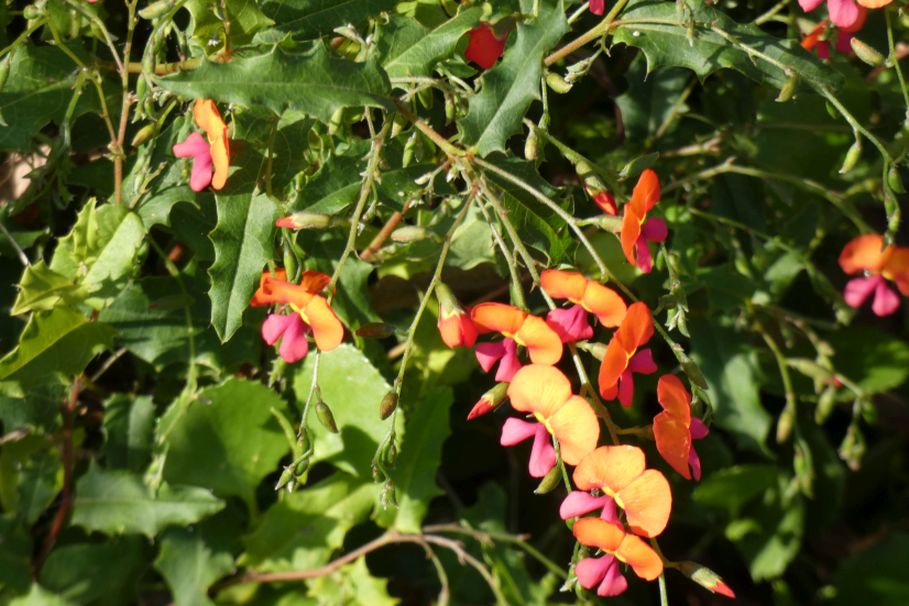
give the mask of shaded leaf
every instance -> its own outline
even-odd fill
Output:
[[[418,21],[400,16],[393,17],[390,23],[382,28],[377,43],[383,58],[382,66],[390,77],[429,76],[435,63],[453,54],[460,38],[479,22],[483,12],[480,6],[463,8],[456,16],[432,29],[423,26]]]
[[[274,20],[278,29],[292,33],[296,39],[312,39],[331,33],[335,27],[351,24],[358,25],[382,11],[390,10],[396,5],[396,0],[265,0],[262,4],[264,14]]]
[[[105,437],[104,451],[106,467],[112,469],[125,469],[136,472],[141,472],[149,462],[154,431],[155,415],[155,406],[150,396],[140,396],[134,397],[124,394],[115,394],[104,402],[103,430]]]
[[[146,566],[146,555],[143,540],[135,536],[127,536],[96,544],[80,543],[60,546],[53,550],[41,570],[40,580],[43,586],[58,593],[61,597],[79,604],[119,605],[133,602],[136,596],[137,582]]]
[[[206,593],[214,582],[234,569],[233,557],[230,552],[214,548],[206,542],[202,534],[195,529],[181,528],[170,528],[161,537],[159,554],[155,561],[155,568],[160,572],[171,589],[175,606],[203,606],[213,604]]]

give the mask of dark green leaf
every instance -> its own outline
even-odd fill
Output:
[[[274,21],[278,29],[292,33],[296,39],[314,39],[331,33],[334,28],[350,24],[360,24],[382,11],[391,10],[396,4],[396,0],[265,0],[262,4],[264,13]]]
[[[104,402],[103,428],[105,436],[105,460],[107,468],[124,469],[140,473],[149,462],[154,431],[155,407],[150,396],[131,396],[124,394],[116,394]]]
[[[843,330],[830,336],[830,341],[835,351],[834,368],[869,392],[883,392],[897,387],[903,384],[909,376],[909,345],[901,338],[868,328],[855,327]]]
[[[126,536],[95,544],[80,543],[58,547],[51,553],[41,571],[40,581],[44,587],[58,593],[61,597],[79,604],[93,604],[114,606],[133,602],[137,592],[137,582],[146,565],[146,557],[143,540],[135,536]]]
[[[164,533],[160,541],[160,550],[155,562],[156,569],[161,572],[172,592],[175,606],[207,606],[214,603],[208,598],[207,592],[210,586],[217,580],[233,570],[234,562],[230,552],[214,548],[206,542],[202,534],[195,529],[181,528],[171,528]]]
[[[909,602],[909,583],[906,579],[906,571],[909,567],[909,535],[903,532],[896,532],[883,538],[880,542],[869,547],[852,556],[843,563],[836,575],[836,596],[832,602],[833,606],[847,606],[857,604],[873,604],[877,606],[903,606]]]
[[[220,14],[222,9],[222,3],[211,0],[189,0],[185,5],[192,15],[194,23],[193,37],[199,45],[205,49],[207,53],[211,53],[224,45],[225,32],[224,19]],[[248,0],[229,0],[226,4],[227,14],[230,24],[231,46],[241,46],[249,43],[255,33],[273,24],[273,21],[263,14],[256,3]],[[212,40],[221,41],[212,45]]]
[[[9,588],[23,593],[28,588],[31,575],[31,566],[30,561],[32,548],[29,534],[26,528],[14,513],[5,513],[0,516],[0,589]]]

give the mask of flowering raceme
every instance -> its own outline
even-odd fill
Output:
[[[909,296],[909,247],[883,246],[883,238],[876,234],[866,234],[853,239],[844,248],[839,258],[839,263],[844,272],[848,274],[864,272],[864,276],[852,279],[845,285],[844,298],[847,304],[855,308],[862,306],[868,298],[873,296],[872,311],[876,316],[885,316],[894,313],[899,307],[899,296],[888,286],[887,281],[893,281],[899,291],[905,296]]]
[[[566,299],[573,303],[573,307],[566,309],[554,309],[548,313],[547,322],[559,335],[563,343],[590,338],[594,333],[587,322],[584,311],[594,314],[605,327],[617,327],[626,315],[626,305],[619,295],[611,289],[576,272],[549,269],[542,272],[540,279],[542,289],[555,299]]]
[[[665,220],[655,217],[647,219],[648,212],[660,201],[660,186],[656,173],[650,169],[645,169],[641,174],[632,194],[632,198],[624,207],[624,213],[621,231],[621,243],[624,254],[630,263],[637,266],[643,273],[649,273],[652,269],[652,258],[647,242],[663,242],[669,234]]]
[[[223,189],[228,175],[230,158],[228,134],[228,129],[221,117],[214,102],[208,99],[196,99],[193,110],[195,124],[206,132],[207,141],[197,132],[191,133],[184,141],[173,146],[173,153],[179,158],[193,158],[190,186],[193,191],[201,191],[210,185],[216,190]]]
[[[621,324],[612,337],[607,347],[598,375],[599,392],[604,399],[613,401],[617,396],[623,406],[629,407],[633,401],[634,387],[633,373],[651,374],[657,371],[650,348],[636,351],[651,338],[654,332],[652,314],[644,302],[636,302],[629,307]]]
[[[556,364],[562,356],[562,342],[558,334],[549,327],[544,320],[507,304],[489,302],[476,305],[471,309],[470,318],[479,333],[498,332],[506,337],[503,341],[490,343],[481,343],[476,346],[476,356],[483,370],[487,373],[498,360],[499,368],[495,377],[497,381],[509,381],[520,366],[517,356],[517,344],[527,348],[531,361],[536,364]]]
[[[470,30],[468,43],[465,53],[465,58],[483,69],[488,69],[494,66],[503,53],[507,39],[507,33],[499,37],[489,24],[483,23]]]
[[[686,479],[701,480],[701,463],[693,445],[693,440],[704,438],[710,432],[701,420],[691,416],[691,397],[679,378],[673,375],[664,375],[658,380],[657,393],[658,400],[664,410],[654,417],[653,429],[657,450],[670,465]]]
[[[329,351],[337,347],[343,339],[343,326],[325,298],[319,294],[330,282],[330,277],[318,271],[304,271],[299,286],[288,282],[285,270],[278,270],[273,274],[265,270],[260,279],[260,284],[249,305],[254,307],[272,305],[288,305],[293,312],[289,314],[271,313],[263,323],[261,335],[267,344],[273,345],[280,339],[279,355],[287,362],[291,363],[301,360],[308,352],[307,336],[311,331],[318,348],[322,351]]]
[[[506,392],[515,411],[533,414],[538,423],[528,423],[519,419],[509,419],[503,429],[501,444],[508,446],[533,436],[535,440],[531,458],[531,476],[542,477],[555,464],[555,456],[543,444],[548,445],[545,434],[551,434],[558,441],[562,458],[568,465],[576,465],[595,448],[599,437],[599,425],[595,414],[585,399],[572,393],[570,382],[562,372],[553,366],[533,364],[523,367],[515,374]]]

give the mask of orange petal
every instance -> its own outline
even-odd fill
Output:
[[[623,222],[620,234],[622,249],[627,259],[632,265],[636,265],[636,251],[635,246],[637,241],[641,234],[641,226],[645,217],[637,213],[630,205],[626,205],[623,217]]]
[[[218,190],[223,188],[228,177],[230,160],[229,145],[226,125],[221,130],[221,134],[214,139],[210,141],[211,156],[214,169],[211,185],[213,189]]]
[[[634,533],[649,537],[655,537],[663,531],[668,521],[672,503],[672,497],[668,481],[662,473],[654,469],[647,469],[636,479],[616,493],[616,502],[624,509],[628,526]]]
[[[657,398],[662,407],[672,416],[682,423],[686,430],[690,425],[691,396],[680,379],[674,375],[664,375],[659,378],[657,389]]]
[[[597,282],[589,280],[581,303],[586,310],[596,315],[601,324],[607,327],[615,327],[620,325],[626,314],[627,308],[625,303],[619,295],[613,290]]]
[[[849,275],[864,270],[875,272],[879,271],[884,261],[883,240],[882,236],[875,234],[867,234],[858,237],[849,242],[843,249],[839,258],[839,263],[843,271]]]
[[[554,367],[546,365],[531,364],[522,367],[514,375],[507,391],[508,396],[514,409],[521,412],[536,413],[547,419],[567,401],[572,396],[570,381],[561,371]]]
[[[535,364],[556,364],[562,356],[563,345],[560,337],[543,319],[532,315],[528,315],[517,332],[513,335],[516,342],[527,347],[531,361]]]
[[[266,283],[266,289],[272,302],[277,303],[291,304],[299,310],[307,306],[315,295],[300,286],[283,281],[271,280]]]
[[[300,286],[311,293],[316,294],[320,293],[331,281],[331,277],[324,273],[313,270],[307,270],[302,273],[300,281]]]
[[[598,379],[598,385],[601,396],[609,400],[614,399],[615,395],[615,388],[620,377],[627,367],[630,357],[626,352],[616,337],[614,336],[609,343],[599,370]]]
[[[654,332],[652,315],[646,304],[642,302],[637,302],[629,306],[625,317],[615,336],[630,357],[637,348],[649,341]]]
[[[491,332],[498,332],[508,337],[513,337],[521,328],[524,321],[528,314],[520,309],[506,304],[494,302],[489,302],[476,305],[471,310],[470,314],[480,333]]]
[[[645,471],[645,460],[644,453],[640,448],[628,445],[601,446],[582,459],[573,473],[574,482],[579,490],[588,491],[594,489],[607,489],[614,494],[623,489],[630,484]]]
[[[314,337],[317,347],[322,351],[329,351],[335,348],[342,342],[344,333],[343,325],[324,297],[317,295],[311,295],[311,299],[307,305],[299,310],[300,314],[304,321],[312,327]]]
[[[577,520],[574,524],[572,530],[575,537],[581,544],[597,548],[610,553],[617,552],[626,536],[625,531],[614,524],[600,518],[593,518],[589,517]]]
[[[567,299],[575,303],[580,303],[584,297],[585,291],[588,286],[588,279],[579,273],[552,269],[548,269],[543,271],[540,277],[541,287],[552,297],[556,299]]]
[[[646,543],[640,538],[627,533],[615,554],[618,559],[629,564],[637,576],[645,580],[652,581],[659,577],[663,571],[663,562],[657,553]]]
[[[259,286],[252,299],[250,305],[254,307],[269,305],[278,302],[272,299],[271,291],[269,287],[270,281],[286,281],[286,271],[283,269],[277,269],[273,274],[267,270],[261,273]]]
[[[194,119],[197,126],[205,131],[210,144],[224,136],[226,126],[220,114],[214,101],[209,99],[196,99],[194,106]]]
[[[559,442],[560,452],[564,462],[570,465],[576,465],[587,455],[595,450],[599,437],[599,424],[595,414],[587,401],[579,396],[573,394],[548,420],[548,424],[553,434]]]
[[[857,3],[861,6],[870,9],[877,9],[885,6],[890,4],[894,0],[857,0]]]
[[[653,170],[648,168],[642,172],[634,189],[629,205],[641,219],[656,205],[660,198],[661,191],[657,175]]]
[[[689,457],[691,446],[690,428],[679,419],[671,415],[667,410],[655,416],[653,422],[653,431],[657,449],[670,466],[685,478],[690,480]]]

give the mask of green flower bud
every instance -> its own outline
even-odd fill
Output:
[[[399,396],[395,391],[389,391],[383,398],[380,404],[379,411],[380,419],[385,420],[394,412],[397,407]]]
[[[546,75],[546,82],[550,89],[559,94],[563,94],[568,93],[573,86],[561,76],[553,72],[548,72]]]
[[[133,138],[131,144],[132,147],[136,147],[146,142],[156,134],[156,125],[152,123],[151,124],[147,124],[140,128]]]
[[[839,174],[844,174],[853,169],[861,157],[862,148],[860,138],[857,138],[847,152],[843,163],[839,171]]]
[[[561,475],[560,467],[556,464],[545,476],[534,490],[534,494],[542,495],[550,492],[559,486]]]
[[[793,97],[798,85],[798,76],[792,74],[785,82],[780,91],[780,92],[775,100],[781,103],[789,101]]]
[[[853,37],[850,41],[850,45],[856,56],[861,60],[870,66],[875,67],[883,64],[886,58],[879,52],[871,46],[863,42],[857,38]]]
[[[339,431],[331,410],[322,400],[319,400],[316,406],[316,412],[320,422],[330,433],[337,434]]]

